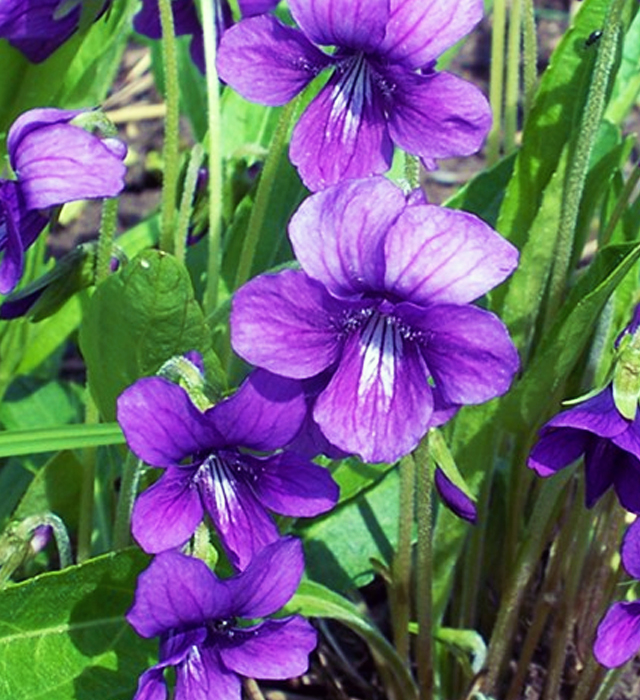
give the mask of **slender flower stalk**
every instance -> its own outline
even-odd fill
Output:
[[[493,124],[487,138],[487,160],[489,165],[494,164],[499,159],[501,143],[504,101],[505,43],[507,9],[506,4],[507,0],[494,0],[493,7],[493,19],[491,39],[491,52],[489,100],[493,117]]]
[[[201,145],[196,143],[192,149],[185,179],[184,184],[174,242],[175,254],[176,258],[184,263],[190,218],[193,211],[193,200],[197,184],[199,170],[204,158],[204,151]]]
[[[504,119],[504,134],[505,154],[512,152],[516,147],[516,137],[518,122],[518,106],[520,94],[521,51],[522,33],[522,0],[511,0],[510,5],[507,47],[506,83],[505,96]]]
[[[118,199],[112,198],[103,201],[102,208],[102,213],[96,267],[96,275],[95,279],[96,285],[108,277],[111,270],[113,246],[117,227],[118,213]]]
[[[163,160],[164,159],[160,243],[160,249],[170,253],[174,253],[174,227],[176,223],[176,198],[179,168],[179,83],[176,40],[171,0],[158,0],[162,32],[162,49],[164,73],[166,111],[165,121]]]

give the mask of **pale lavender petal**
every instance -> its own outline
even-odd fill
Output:
[[[308,670],[309,663],[308,657],[317,644],[317,633],[308,621],[298,615],[285,619],[265,621],[257,628],[252,636],[244,640],[241,645],[220,648],[220,655],[226,667],[242,675],[262,679],[282,679],[300,676]]]
[[[636,655],[640,649],[640,601],[615,603],[608,611],[598,626],[596,633],[596,640],[594,644],[594,654],[598,662],[607,668],[614,668],[620,666],[628,661]]]
[[[568,466],[584,454],[586,448],[590,443],[590,435],[584,431],[571,428],[562,428],[544,427],[540,432],[540,437],[532,449],[528,459],[527,466],[535,470],[539,476],[546,477],[554,474],[559,470]]]
[[[204,647],[195,647],[184,662],[177,667],[176,674],[175,700],[241,700],[241,681],[235,672],[229,672],[220,661],[218,649]]]
[[[217,57],[218,76],[247,100],[271,106],[285,105],[310,83],[322,69],[334,60],[317,49],[297,30],[284,25],[273,17],[265,15],[243,20],[226,31],[221,40]]]
[[[591,435],[585,453],[584,463],[585,469],[585,504],[587,508],[593,507],[599,498],[613,485],[616,475],[619,470],[618,464],[623,453],[608,440],[596,437]]]
[[[405,342],[393,320],[372,317],[362,334],[353,334],[346,343],[337,370],[327,388],[318,398],[314,408],[314,418],[329,441],[347,452],[358,454],[366,462],[392,462],[413,450],[427,431],[433,409],[432,393],[428,383],[428,370],[418,349],[413,343]]]
[[[238,0],[239,7],[243,17],[249,17],[269,12],[278,5],[279,0]]]
[[[383,40],[389,13],[389,0],[289,0],[288,5],[295,20],[307,37],[316,44],[336,46],[363,51],[374,51]]]
[[[640,580],[640,520],[636,520],[627,530],[624,537],[621,550],[622,561],[625,569],[629,575]]]
[[[254,365],[281,375],[299,379],[314,376],[328,367],[339,357],[341,344],[336,323],[343,311],[343,305],[332,298],[321,285],[310,279],[303,271],[286,270],[275,275],[262,275],[248,282],[235,293],[232,303],[231,318],[231,342],[234,350],[244,359]]]
[[[385,262],[384,243],[388,230],[406,206],[405,196],[399,188],[384,177],[372,177],[367,179],[345,181],[307,198],[292,217],[289,226],[289,235],[296,257],[304,271],[311,277],[324,285],[332,295],[345,298],[358,296],[367,291],[384,289]]]
[[[288,602],[298,588],[304,569],[304,560],[302,546],[299,539],[292,537],[283,537],[259,551],[243,572],[239,575],[227,581],[234,599],[234,616],[245,618],[259,618],[276,612]]]
[[[385,285],[387,291],[407,301],[423,305],[435,303],[464,304],[475,300],[506,279],[516,268],[518,261],[518,250],[475,215],[432,205],[407,206],[390,228],[385,241],[386,272]]]
[[[219,433],[225,437],[225,445],[230,446],[240,446],[256,450],[267,451],[281,448],[291,441],[298,431],[306,414],[306,404],[300,381],[274,375],[267,371],[258,369],[249,375],[235,394],[207,411],[206,416]]]
[[[311,517],[329,511],[336,503],[339,496],[339,489],[328,470],[302,458],[291,452],[286,452],[260,461],[256,470],[257,478],[253,485],[258,500],[267,508],[279,514],[296,517]]]
[[[135,501],[132,514],[132,534],[140,546],[148,553],[156,553],[181,546],[189,540],[202,520],[204,513],[198,490],[194,482],[195,469],[175,467],[168,469],[162,477],[140,495]]]
[[[152,667],[143,673],[139,679],[136,693],[133,700],[166,700],[167,696],[166,686],[164,680],[162,667]]]
[[[434,482],[440,496],[447,507],[451,510],[459,517],[471,523],[475,524],[477,520],[477,513],[475,505],[473,501],[447,477],[445,473],[438,467],[435,472]]]
[[[36,108],[23,113],[13,122],[7,137],[7,150],[9,154],[12,167],[16,171],[16,153],[21,145],[22,140],[34,131],[46,126],[62,124],[67,124],[76,117],[81,114],[85,113],[86,110],[66,110],[54,108]]]
[[[206,637],[206,621],[210,619],[224,619],[233,615],[233,602],[226,582],[218,580],[204,562],[196,558],[187,556],[175,551],[169,551],[157,555],[148,567],[138,578],[133,606],[126,615],[127,620],[140,636],[149,638],[164,634],[174,629],[203,628],[204,634],[198,639]]]
[[[12,154],[12,164],[20,182],[27,206],[31,209],[43,209],[76,200],[117,196],[123,189],[126,169],[121,158],[113,153],[113,149],[103,143],[101,139],[79,127],[68,124],[53,124],[34,130],[23,136]]]
[[[499,318],[484,310],[470,305],[459,306],[444,304],[431,307],[419,313],[413,305],[404,304],[397,307],[412,328],[420,330],[423,334],[422,348],[427,365],[445,402],[449,404],[470,404],[481,403],[507,392],[519,367],[518,354],[503,323]]]
[[[481,19],[483,14],[483,0],[452,0],[445,2],[441,0],[391,0],[391,11],[384,40],[378,47],[378,52],[383,53],[387,61],[401,63],[412,68],[420,68],[430,63],[472,30]]]
[[[386,172],[391,166],[393,155],[393,146],[388,130],[382,102],[377,94],[373,76],[365,58],[355,57],[349,65],[335,71],[327,83],[306,109],[294,129],[290,145],[289,158],[298,169],[302,181],[312,191],[321,190],[344,179],[365,177]]]
[[[432,159],[471,155],[479,151],[491,127],[492,117],[488,101],[479,89],[471,83],[449,73],[441,72],[421,75],[397,69],[388,71],[387,80],[395,87],[389,99],[388,114],[388,128],[393,142],[408,153],[418,156],[427,164]]]
[[[629,429],[630,422],[621,415],[616,408],[613,399],[612,388],[610,384],[602,391],[596,395],[560,413],[552,418],[547,425],[553,427],[572,427],[588,431],[602,437],[610,438],[620,435]]]
[[[219,434],[193,403],[183,388],[161,377],[149,377],[140,379],[122,393],[117,400],[117,418],[130,448],[145,463],[158,467],[178,466],[184,458],[199,452],[208,451],[225,444],[225,437]]]
[[[233,464],[227,464],[222,458],[210,461],[208,471],[202,470],[199,476],[199,488],[205,507],[217,530],[221,541],[233,565],[240,570],[245,569],[254,555],[266,546],[278,539],[277,527],[264,507],[257,499],[252,490],[250,484],[240,480],[233,471]]]

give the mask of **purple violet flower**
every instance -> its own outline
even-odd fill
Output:
[[[596,633],[596,640],[594,646],[594,655],[598,662],[604,666],[610,668],[621,666],[635,656],[640,650],[640,600],[626,602],[619,602],[612,605],[598,626]],[[621,553],[623,566],[629,575],[636,579],[640,579],[640,520],[636,520],[628,529],[624,538]]]
[[[30,62],[39,63],[45,60],[74,34],[79,26],[82,8],[81,0],[76,2],[64,0],[3,0],[0,4],[0,37],[8,40],[13,46],[24,54]],[[105,0],[97,16],[96,20],[105,12],[111,0]]]
[[[275,107],[287,103],[326,69],[333,70],[327,83],[308,106],[294,130],[289,154],[307,188],[316,191],[341,180],[383,173],[391,167],[394,145],[421,158],[426,167],[435,168],[434,159],[473,154],[480,148],[492,122],[488,101],[475,86],[447,72],[435,72],[436,59],[475,27],[483,15],[483,0],[327,0],[320,2],[289,0],[289,8],[300,29],[288,27],[269,15],[242,21],[225,32],[218,51],[219,76],[248,100]],[[319,46],[336,46],[335,52],[327,55]]]
[[[203,33],[194,0],[173,0],[172,7],[174,22],[174,29],[176,36],[190,35],[192,37],[190,45],[191,58],[200,71],[204,74],[205,70],[205,62]],[[162,33],[158,4],[158,0],[142,0],[142,7],[133,20],[133,26],[136,32],[142,35],[155,40],[161,39]],[[233,24],[231,9],[227,0],[214,0],[214,8],[217,39],[219,43],[222,34]],[[243,16],[248,17],[270,11],[277,5],[279,0],[239,0],[239,6]]]
[[[37,211],[28,211],[24,199],[19,183],[12,181],[0,179],[0,252],[4,252],[3,258],[0,264],[0,293],[7,294],[15,288],[22,276],[24,267],[24,251],[31,246],[48,222],[48,218],[42,215]]]
[[[584,456],[586,488],[585,499],[587,508],[591,508],[609,488],[613,487],[622,506],[631,512],[640,513],[640,418],[637,414],[633,421],[625,419],[619,412],[614,404],[612,386],[608,385],[603,391],[581,403],[553,417],[539,432],[539,439],[529,454],[528,464],[540,477],[548,477]]]
[[[115,197],[123,190],[126,169],[123,162],[127,151],[125,144],[116,138],[102,138],[73,123],[74,119],[91,114],[81,110],[63,110],[51,108],[32,109],[22,114],[12,125],[8,134],[7,145],[11,165],[18,179],[27,209],[44,209],[77,200],[95,198]]]
[[[307,379],[325,372],[331,377],[314,404],[313,417],[330,443],[367,461],[393,461],[414,449],[429,428],[457,406],[484,402],[507,391],[520,362],[504,324],[494,315],[470,304],[505,279],[517,267],[518,251],[475,215],[426,204],[410,204],[400,189],[382,176],[344,182],[307,198],[293,216],[289,228],[289,237],[302,269],[262,275],[252,280],[237,291],[232,302],[231,333],[233,347],[246,361],[288,378]]]
[[[299,382],[272,377],[268,372],[258,371],[252,373],[233,396],[201,413],[183,388],[160,377],[142,378],[122,393],[118,401],[117,416],[131,450],[146,463],[166,470],[163,476],[136,499],[132,516],[132,529],[135,538],[147,552],[155,553],[183,545],[193,534],[206,511],[217,528],[221,541],[234,565],[244,570],[254,554],[279,538],[278,529],[267,511],[295,517],[310,517],[330,510],[338,499],[338,488],[328,471],[290,451],[278,452],[269,456],[257,456],[247,451],[272,452],[286,446],[296,436],[305,415],[305,403]]]
[[[256,621],[277,611],[292,597],[300,582],[304,565],[301,545],[298,540],[288,537],[279,540],[264,549],[253,558],[243,573],[222,581],[202,561],[173,551],[159,554],[139,577],[134,603],[126,618],[138,634],[146,638],[160,636],[159,662],[141,675],[134,700],[163,700],[166,696],[163,675],[166,668],[173,666],[176,671],[175,700],[218,698],[241,700],[241,678],[282,679],[299,676],[308,670],[308,655],[316,647],[317,635],[310,623],[299,615]]]

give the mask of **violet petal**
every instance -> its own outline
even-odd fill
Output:
[[[243,20],[226,31],[221,39],[217,59],[217,66],[220,78],[248,100],[271,106],[285,105],[310,83],[321,70],[332,62],[331,58],[320,51],[307,40],[301,32],[283,24],[272,16],[264,15]]]
[[[154,666],[144,672],[139,678],[136,693],[133,700],[166,700],[167,696],[166,686],[163,676],[163,668]]]
[[[312,278],[322,283],[332,295],[345,298],[358,297],[366,291],[383,289],[385,272],[384,242],[388,230],[406,206],[406,200],[401,190],[386,178],[380,176],[359,180],[345,181],[307,198],[292,217],[289,226],[289,235],[295,255],[304,271]]]
[[[221,663],[217,648],[198,647],[193,649],[184,663],[179,665],[176,670],[175,700],[209,700],[216,698],[227,700],[242,700],[241,681],[235,672],[228,671]]]
[[[587,508],[593,507],[598,500],[614,482],[620,457],[623,453],[608,440],[591,436],[590,443],[587,447],[584,460],[585,472],[585,503]]]
[[[599,624],[596,633],[596,640],[594,644],[594,654],[598,662],[608,668],[614,668],[622,665],[635,656],[640,649],[640,601],[615,603],[611,606],[603,619]]]
[[[568,466],[582,456],[590,442],[590,436],[587,432],[572,428],[557,428],[545,426],[541,429],[537,443],[533,446],[528,459],[527,466],[533,469],[540,477],[546,477],[554,474],[559,470]]]
[[[640,514],[640,461],[632,455],[628,453],[622,452],[617,463],[613,479],[613,485],[620,504],[628,511],[633,513]]]
[[[286,270],[274,275],[260,275],[238,289],[233,298],[231,316],[231,340],[233,348],[243,359],[255,365],[283,375],[295,378],[306,378],[316,375],[331,365],[339,356],[340,342],[333,319],[341,314],[343,306],[328,295],[323,286],[310,279],[302,271]]]
[[[608,385],[605,389],[596,395],[554,416],[547,425],[553,427],[571,427],[585,430],[604,438],[611,438],[619,435],[629,429],[630,422],[621,415],[616,408],[613,399],[612,386]]]
[[[621,548],[622,561],[625,569],[629,575],[640,580],[640,520],[635,520],[626,531]]]
[[[309,664],[308,656],[317,645],[317,634],[309,622],[300,616],[295,616],[290,618],[265,621],[256,629],[253,636],[245,640],[242,645],[220,648],[220,655],[225,665],[241,675],[263,679],[279,679],[300,676],[308,670]]]
[[[475,505],[471,499],[449,479],[445,473],[438,467],[435,472],[434,482],[440,496],[447,507],[459,517],[471,523],[475,524],[477,520],[477,513]]]

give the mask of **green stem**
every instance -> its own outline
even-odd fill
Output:
[[[129,545],[130,541],[130,526],[131,514],[141,473],[142,463],[133,453],[129,452],[124,462],[122,477],[116,510],[113,539],[113,546],[115,550],[122,549]]]
[[[606,19],[594,69],[591,87],[588,95],[582,120],[579,126],[575,153],[569,165],[563,196],[554,262],[549,287],[549,302],[547,312],[547,327],[560,305],[565,291],[566,281],[573,250],[574,232],[577,221],[591,154],[606,105],[608,84],[611,71],[614,65],[621,26],[621,11],[626,0],[613,0]]]
[[[216,40],[214,0],[202,0],[201,5],[205,55],[208,121],[209,215],[209,235],[207,277],[203,303],[205,316],[210,315],[217,306],[220,275],[220,258],[222,223],[223,188],[222,165],[220,104],[219,93],[220,89],[216,65]]]
[[[171,0],[158,0],[162,33],[162,47],[164,74],[166,108],[163,157],[164,163],[160,244],[160,249],[167,252],[172,253],[174,249],[174,233],[179,165],[179,83],[176,40]]]
[[[523,0],[525,7],[523,22],[523,73],[524,95],[524,118],[525,120],[531,109],[536,91],[538,78],[537,71],[537,65],[538,55],[534,0]]]
[[[275,131],[269,152],[267,156],[257,189],[255,200],[251,212],[234,282],[234,289],[237,289],[249,279],[253,265],[258,241],[263,228],[271,195],[276,184],[276,173],[286,149],[286,141],[291,121],[297,108],[297,100],[294,100],[284,107]]]
[[[418,625],[418,634],[416,644],[416,655],[419,695],[420,700],[431,700],[434,696],[433,636],[433,604],[432,595],[433,561],[432,539],[433,531],[433,504],[432,500],[433,462],[429,454],[428,434],[416,450],[416,503],[418,536],[417,541],[416,576],[416,614]]]
[[[506,83],[505,100],[505,126],[504,141],[506,154],[516,149],[516,137],[518,122],[518,106],[520,75],[520,50],[522,34],[522,0],[512,0],[510,7],[507,49]]]
[[[204,150],[200,144],[196,143],[192,149],[184,184],[174,242],[175,250],[175,256],[179,261],[184,262],[186,251],[186,244],[189,225],[193,209],[193,201],[200,167],[204,158]]]
[[[404,166],[405,178],[411,190],[413,190],[420,186],[420,168],[419,159],[415,156],[405,152],[405,159]]]
[[[500,153],[503,107],[503,94],[505,47],[506,7],[506,0],[494,0],[490,71],[490,82],[489,99],[493,116],[493,125],[487,139],[487,161],[489,166],[497,162]]]
[[[599,239],[598,246],[601,247],[609,243],[617,225],[622,217],[639,180],[640,182],[640,164],[637,164],[629,177],[625,183],[621,192],[618,200],[605,229]]]
[[[111,259],[117,226],[118,210],[118,199],[105,199],[102,204],[102,212],[96,266],[96,285],[101,282],[109,276],[111,269]]]
[[[412,455],[408,455],[400,461],[400,479],[399,510],[400,514],[397,547],[392,565],[392,581],[390,589],[390,600],[391,606],[394,644],[399,655],[408,666],[410,647],[409,624],[411,609],[411,594],[410,590],[412,557],[411,548],[411,542],[415,509],[415,462]]]
[[[94,498],[97,452],[96,447],[91,447],[84,450],[83,469],[80,498],[80,507],[78,529],[77,554],[77,562],[81,563],[91,556],[91,544],[93,525]],[[85,420],[85,425],[95,425],[99,423],[99,414],[98,409],[87,389],[87,398]]]

